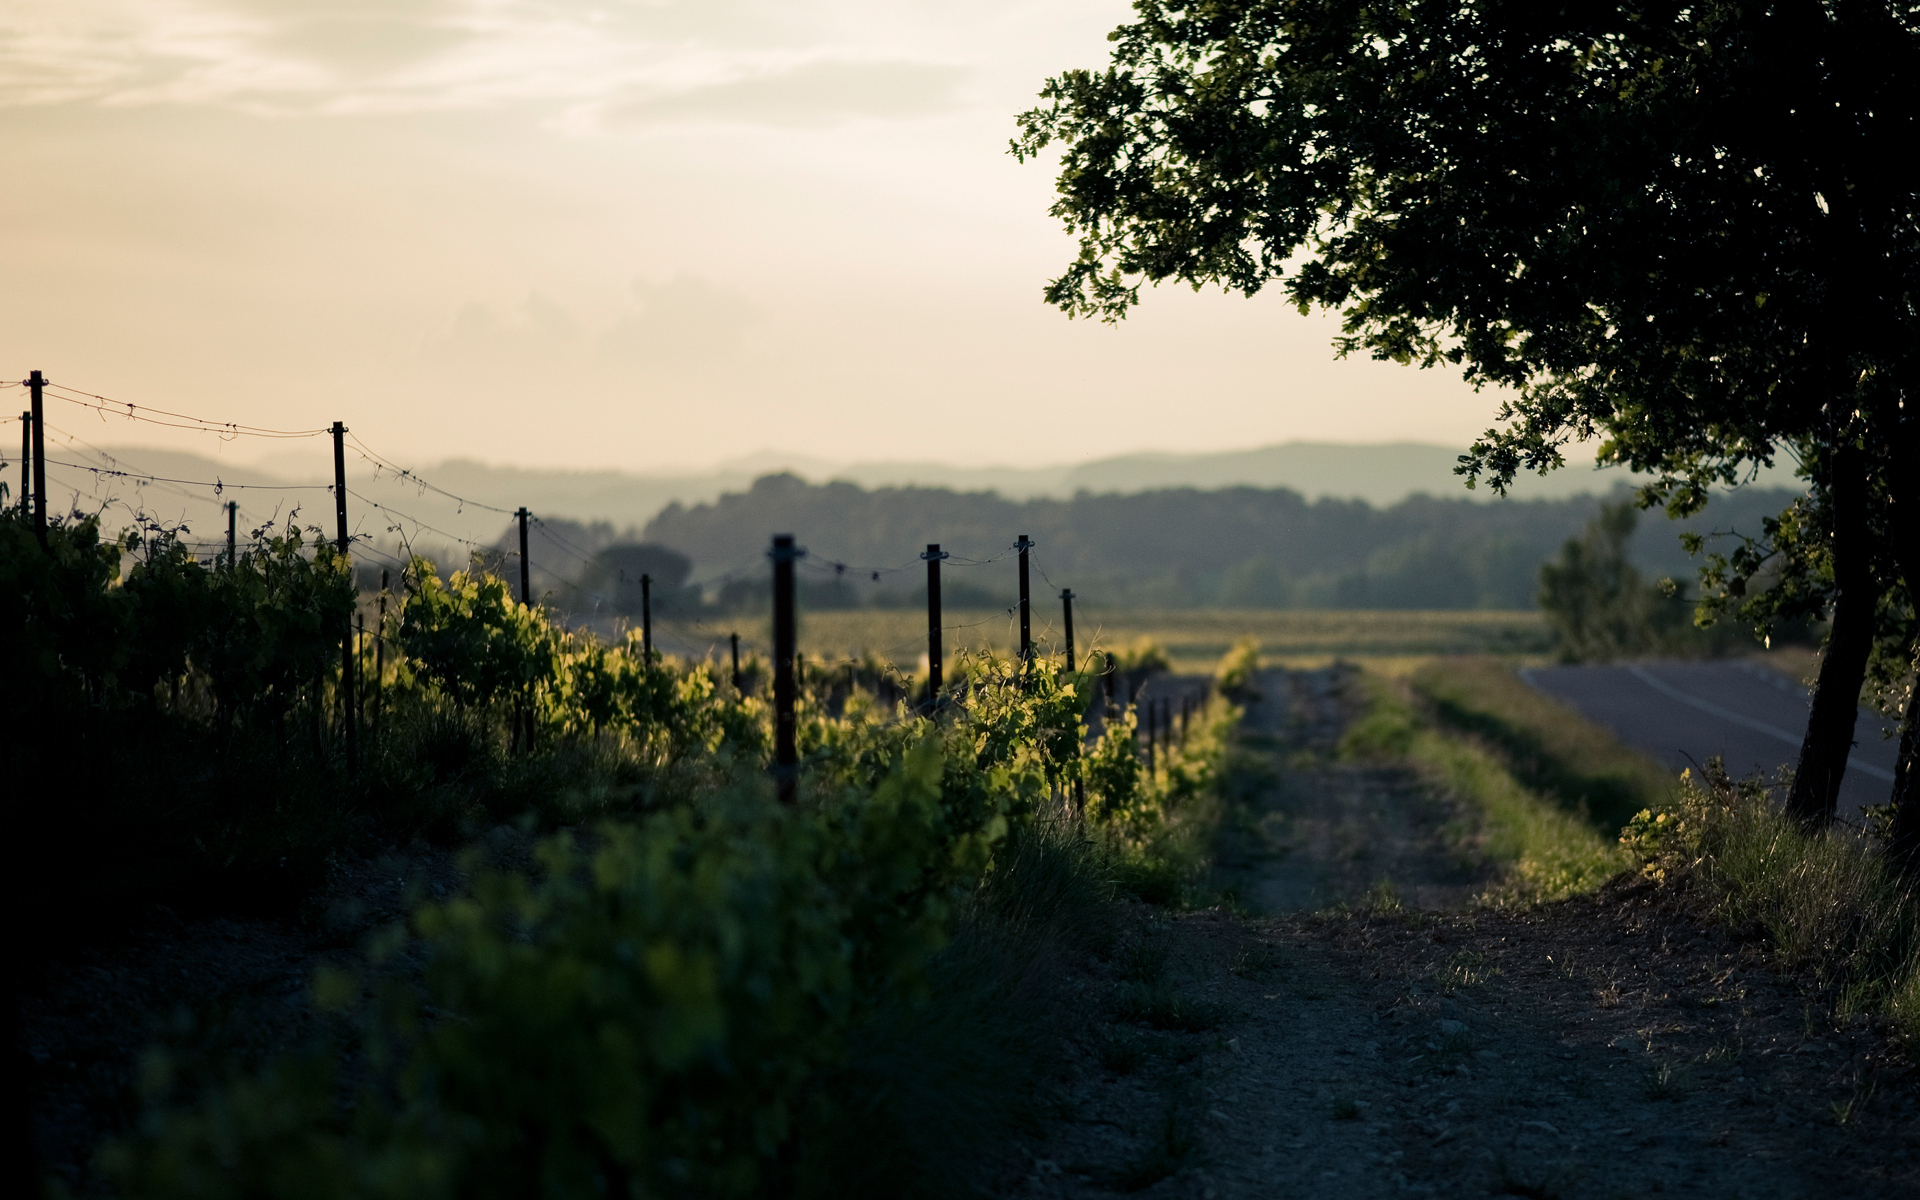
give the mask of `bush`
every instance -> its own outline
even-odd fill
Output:
[[[1912,894],[1872,840],[1842,826],[1810,832],[1782,812],[1764,778],[1734,780],[1717,757],[1700,773],[1687,772],[1674,799],[1662,808],[1642,810],[1622,833],[1621,842],[1648,877],[1659,879],[1690,877],[1704,894],[1713,913],[1734,926],[1762,930],[1789,964],[1809,968],[1842,1012],[1883,1012],[1899,1020],[1910,1037],[1920,1033],[1920,916]]]

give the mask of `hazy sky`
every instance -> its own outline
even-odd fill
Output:
[[[657,469],[699,467],[764,448],[826,458],[1037,464],[1143,449],[1207,451],[1298,439],[1464,443],[1489,423],[1496,402],[1445,374],[1332,358],[1330,320],[1299,317],[1279,302],[1162,289],[1120,327],[1069,321],[1039,299],[1073,247],[1047,213],[1053,169],[1006,155],[1014,119],[1050,72],[1104,62],[1106,33],[1129,13],[1118,0],[628,0],[10,0],[0,11],[0,119],[9,169],[0,207],[6,281],[0,319],[0,376],[42,368],[56,381],[120,399],[266,426],[314,427],[339,418],[389,457]],[[115,443],[158,442],[238,459],[281,448],[108,424],[56,405],[49,420]]]

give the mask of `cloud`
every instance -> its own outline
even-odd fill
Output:
[[[950,108],[964,68],[906,60],[895,32],[830,0],[795,5],[758,0],[714,0],[613,4],[598,0],[11,0],[0,8],[0,106],[83,102],[117,106],[196,105],[285,114],[398,113],[548,104],[569,115],[560,126],[577,131],[719,121],[787,126],[830,123],[851,117],[906,118]]]
[[[680,274],[658,283],[637,279],[631,287],[637,307],[602,333],[599,346],[604,357],[638,366],[661,368],[712,367],[743,356],[748,350],[749,336],[764,321],[764,314],[746,298],[693,275]]]
[[[957,89],[970,72],[959,66],[909,61],[849,62],[820,61],[731,80],[609,102],[597,110],[594,123],[603,130],[621,130],[679,124],[723,123],[774,126],[820,126],[852,118],[900,119],[927,116],[952,109],[958,104]]]

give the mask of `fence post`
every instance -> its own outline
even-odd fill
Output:
[[[1065,652],[1065,668],[1070,672],[1075,670],[1076,660],[1072,602],[1075,596],[1071,589],[1063,589],[1060,595],[1063,605]]]
[[[650,599],[650,575],[643,573],[640,580],[642,595],[643,662],[650,668],[653,663],[653,642],[651,628]]]
[[[228,567],[230,572],[237,570],[237,549],[236,536],[237,502],[231,501],[226,504],[228,519],[227,541],[228,557]]]
[[[732,682],[737,696],[744,696],[743,677],[740,669],[739,650],[739,634],[733,631],[730,635],[732,662]]]
[[[515,513],[518,523],[519,552],[520,556],[520,600],[522,604],[530,606],[530,571],[528,541],[528,524],[530,513],[526,507],[522,506]]]
[[[941,625],[941,581],[940,562],[949,556],[937,543],[931,543],[920,557],[927,562],[929,675],[927,705],[929,713],[937,707],[939,694],[943,686],[943,655]]]
[[[46,382],[40,370],[32,370],[29,380],[23,381],[30,389],[32,428],[32,442],[33,510],[36,536],[44,550],[47,539],[47,528],[43,399],[43,389]]]
[[[1117,667],[1117,657],[1109,651],[1105,656],[1104,684],[1105,696],[1105,707],[1103,713],[1104,719],[1111,719],[1114,715],[1114,701]]]
[[[350,616],[342,633],[341,700],[349,774],[356,776],[358,764],[356,723],[353,719],[355,708],[354,663],[351,620]],[[333,440],[338,553],[344,558],[348,557],[350,542],[347,513],[344,460],[344,436],[348,430],[341,421],[335,421],[330,429]],[[348,558],[349,574],[351,580],[351,563]],[[357,584],[355,584],[356,607],[357,603]]]
[[[31,411],[25,411],[21,414],[22,446],[20,484],[18,498],[23,523],[31,516],[31,486],[33,417]]]
[[[1031,619],[1029,573],[1029,550],[1037,544],[1021,533],[1016,544],[1018,552],[1018,573],[1020,656],[1023,672],[1030,668],[1033,656],[1031,634]]]
[[[1063,589],[1060,594],[1063,606],[1066,668],[1069,674],[1074,673],[1076,661],[1072,603],[1074,595],[1071,589]],[[1085,807],[1084,783],[1077,773],[1073,783],[1074,810],[1076,816],[1084,815]],[[1080,715],[1085,716],[1086,705],[1083,701]]]
[[[383,568],[381,575],[381,590],[378,600],[378,616],[376,628],[375,645],[374,712],[373,732],[377,741],[382,723],[384,688],[384,639],[385,617],[390,576],[388,570]]]
[[[775,773],[778,796],[782,803],[791,804],[797,799],[797,769],[794,660],[796,648],[794,600],[794,562],[805,551],[795,547],[792,535],[775,535],[770,556],[773,561],[773,603],[775,735]]]

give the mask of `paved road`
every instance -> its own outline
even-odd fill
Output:
[[[1529,684],[1612,730],[1618,737],[1676,770],[1721,754],[1735,776],[1761,770],[1771,775],[1778,767],[1796,760],[1807,716],[1807,689],[1759,663],[1739,661],[1650,661],[1602,666],[1584,665],[1524,669],[1519,673]],[[1883,723],[1878,714],[1863,710],[1856,728],[1856,743],[1841,790],[1840,816],[1857,822],[1862,806],[1887,802],[1897,755],[1897,741],[1881,737]]]

